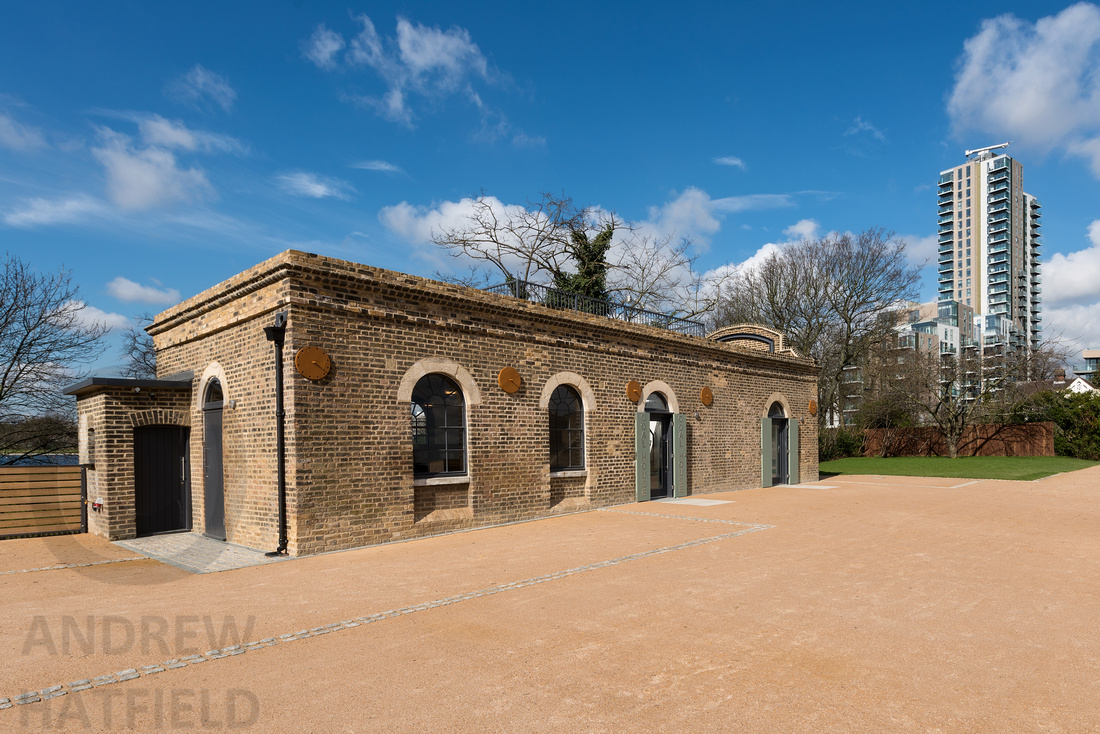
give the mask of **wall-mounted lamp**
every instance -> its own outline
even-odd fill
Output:
[[[235,409],[237,405],[237,401],[235,399],[231,399],[228,404],[229,408],[231,409]]]
[[[138,385],[133,388],[133,392],[136,393],[140,393],[141,389]]]

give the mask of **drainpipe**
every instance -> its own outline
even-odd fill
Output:
[[[279,544],[276,550],[265,555],[276,556],[286,554],[288,544],[286,514],[285,453],[285,444],[284,427],[285,417],[283,391],[283,350],[287,318],[287,311],[283,311],[275,313],[275,324],[263,329],[268,340],[275,344],[276,408],[277,430],[276,437],[279,528]]]

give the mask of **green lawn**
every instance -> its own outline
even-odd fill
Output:
[[[895,457],[891,458],[855,457],[820,463],[821,475],[888,475],[990,479],[1033,480],[1059,473],[1079,470],[1100,464],[1096,462],[1064,457],[959,457],[954,459],[943,457]]]

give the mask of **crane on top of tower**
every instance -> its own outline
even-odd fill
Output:
[[[972,150],[965,150],[965,157],[969,160],[972,155],[998,149],[1006,148],[1010,145],[1012,141],[1009,141],[1004,143]]]

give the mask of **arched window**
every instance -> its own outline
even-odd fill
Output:
[[[421,477],[448,475],[461,475],[466,473],[465,416],[465,403],[462,392],[458,385],[446,376],[438,374],[429,374],[418,380],[412,394],[411,413],[413,436],[413,452],[414,476]]]
[[[653,392],[647,399],[645,405],[645,412],[653,413],[654,412],[669,412],[668,404],[663,395],[658,392]]]
[[[214,404],[223,402],[223,392],[220,383],[217,378],[212,378],[208,384],[204,400],[204,405],[208,406]]]
[[[550,459],[550,471],[575,470],[584,469],[584,410],[580,395],[573,387],[564,384],[558,386],[551,395],[549,403]]]

